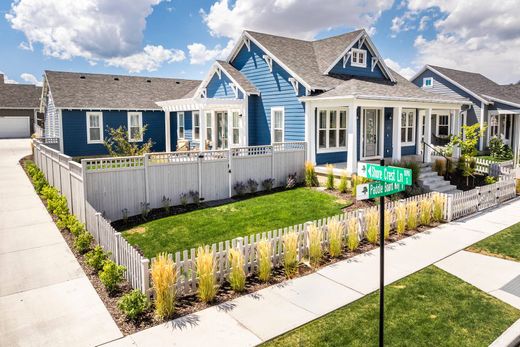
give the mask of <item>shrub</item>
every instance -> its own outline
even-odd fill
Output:
[[[485,184],[488,185],[493,184],[497,182],[497,179],[495,177],[491,176],[486,176],[485,179]]]
[[[360,242],[359,237],[359,226],[357,218],[352,218],[348,220],[347,227],[347,246],[350,251],[354,251],[358,247]]]
[[[433,221],[435,222],[439,222],[441,221],[443,217],[443,213],[445,204],[445,200],[444,196],[438,193],[435,193],[433,197]]]
[[[59,196],[59,192],[53,187],[49,186],[44,186],[41,192],[42,197],[47,200],[51,200],[55,199]]]
[[[334,217],[328,225],[329,245],[329,254],[333,257],[338,257],[341,253],[343,246],[343,224],[338,221]]]
[[[60,219],[65,218],[69,213],[66,197],[59,195],[57,196],[52,198],[48,200],[47,199],[47,204],[49,211],[55,215]]]
[[[306,160],[305,165],[305,185],[308,187],[317,187],[319,184],[317,176],[315,170],[315,165],[311,162]]]
[[[268,191],[268,192],[271,191],[274,185],[275,178],[269,178],[262,181],[262,186],[263,190]]]
[[[322,241],[322,229],[316,226],[317,225],[311,224],[308,231],[309,245],[309,259],[312,266],[318,265],[321,259],[323,254],[321,241]]]
[[[162,205],[163,209],[166,214],[169,214],[171,205],[171,199],[166,197],[167,196],[163,196],[162,201]]]
[[[213,300],[215,296],[217,291],[215,273],[215,265],[214,261],[213,252],[208,249],[210,248],[206,246],[205,248],[199,247],[197,252],[196,267],[197,274],[199,283],[198,291],[198,295],[200,299],[204,302],[209,302]]]
[[[269,241],[264,239],[260,241],[257,245],[257,257],[259,265],[259,272],[258,276],[261,281],[266,282],[270,279],[271,275],[272,267],[271,255],[272,247]]]
[[[248,189],[249,193],[253,194],[257,191],[258,187],[258,182],[256,180],[252,179],[248,179],[247,184]]]
[[[520,179],[517,179],[516,182],[516,193],[519,194],[520,194]]]
[[[420,221],[421,225],[429,225],[431,224],[432,216],[432,209],[433,201],[429,199],[422,199],[419,204],[420,216]]]
[[[369,209],[365,215],[365,223],[367,228],[366,235],[367,241],[373,244],[377,244],[378,240],[378,232],[379,224],[378,211],[374,209]]]
[[[333,169],[334,169],[333,165],[329,164],[327,166],[327,174],[326,185],[326,189],[332,190],[335,188],[334,185],[334,176]]]
[[[342,193],[347,193],[348,191],[348,179],[346,173],[342,173],[340,180],[340,182],[338,186],[338,190]]]
[[[246,185],[242,182],[236,182],[233,187],[233,188],[235,192],[238,196],[243,196],[245,193],[247,189]]]
[[[245,289],[246,275],[244,269],[244,256],[239,250],[235,249],[230,249],[228,255],[231,268],[228,280],[232,289],[236,292],[241,292]]]
[[[102,282],[109,294],[112,294],[118,289],[124,278],[124,274],[127,269],[123,266],[118,265],[111,260],[107,259],[104,263],[101,271],[99,274],[100,281]]]
[[[294,232],[290,232],[283,236],[282,241],[283,239],[284,259],[284,270],[287,277],[290,278],[296,274],[298,265],[297,254],[298,234]]]
[[[406,230],[406,205],[403,203],[401,203],[396,206],[395,210],[396,218],[396,231],[398,235],[403,235]]]
[[[140,203],[141,211],[141,216],[144,221],[146,221],[149,213],[150,211],[150,204],[146,202],[142,202]]]
[[[118,301],[117,304],[118,308],[123,312],[128,319],[134,321],[141,315],[147,311],[150,307],[150,302],[147,296],[138,289],[134,289],[129,293],[124,294]]]
[[[158,319],[163,320],[172,317],[175,309],[177,272],[176,267],[172,259],[170,259],[166,253],[160,253],[152,261],[150,273],[152,281],[152,287],[155,293],[155,315]]]
[[[104,250],[101,246],[97,245],[93,248],[93,249],[85,254],[85,258],[86,264],[90,267],[96,272],[100,272],[103,268],[104,262],[109,258],[107,257],[111,254],[109,252],[105,252]]]
[[[56,223],[57,227],[60,229],[65,229],[65,228],[70,230],[70,227],[77,223],[77,220],[75,216],[70,214],[68,214],[61,216],[61,217]]]
[[[357,191],[357,186],[361,184],[363,184],[369,181],[369,180],[361,176],[356,175],[352,175],[351,180],[351,184],[352,196],[356,197]]]
[[[389,237],[391,229],[391,225],[393,214],[391,210],[385,210],[384,215],[384,235],[385,241]]]
[[[112,128],[108,128],[108,139],[103,143],[110,156],[114,157],[123,156],[139,156],[148,153],[152,150],[153,143],[151,137],[145,142],[134,142],[129,139],[129,132],[125,126],[121,126],[116,129]],[[144,135],[147,130],[148,125],[144,125],[141,130],[140,134],[144,139]]]
[[[68,228],[72,235],[74,235],[75,237],[79,237],[78,236],[86,231],[84,224],[76,220],[73,224],[69,225],[69,227]]]
[[[76,238],[74,242],[74,247],[79,253],[83,254],[89,250],[90,250],[91,244],[93,240],[93,239],[92,235],[88,232],[86,231],[82,231]]]
[[[44,187],[48,186],[48,182],[47,182],[43,173],[44,172],[38,171],[32,177],[32,182],[35,188],[35,191],[39,194],[41,194]]]
[[[491,154],[492,157],[498,160],[509,160],[513,158],[513,153],[510,147],[504,144],[502,138],[498,137],[493,137],[490,141],[489,146]]]
[[[296,172],[292,174],[289,174],[288,176],[286,185],[286,189],[291,189],[296,187],[298,183],[297,177],[297,173]]]
[[[432,169],[438,173],[438,175],[443,176],[446,174],[447,167],[446,163],[447,164],[445,159],[437,158],[439,159],[436,159],[433,165]]]
[[[190,190],[188,194],[193,204],[199,205],[200,201],[200,199],[199,192],[197,191]]]
[[[411,201],[406,204],[406,211],[407,229],[409,230],[413,230],[417,228],[417,204],[415,201]]]
[[[180,200],[180,202],[182,206],[186,206],[188,203],[188,197],[187,193],[181,193],[179,198]]]

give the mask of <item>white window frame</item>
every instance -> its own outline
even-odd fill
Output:
[[[103,112],[86,112],[87,135],[87,143],[90,144],[100,144],[104,143],[103,121]],[[98,116],[99,118],[100,139],[98,140],[91,140],[90,137],[90,118],[91,114],[93,116]]]
[[[376,107],[361,107],[360,134],[360,160],[366,160],[379,159],[384,158],[384,108]],[[364,156],[365,148],[364,128],[365,126],[365,110],[375,110],[379,118],[379,127],[378,131],[379,141],[378,155],[369,157]]]
[[[358,67],[366,68],[367,66],[367,51],[363,49],[356,48],[352,48],[351,51],[351,66]],[[359,56],[363,54],[363,63],[359,63]]]
[[[316,122],[317,136],[316,141],[317,153],[325,153],[346,151],[348,142],[347,140],[348,132],[348,118],[349,116],[347,107],[328,107],[326,108],[319,108],[317,111],[317,118]],[[330,147],[329,138],[331,131],[337,131],[336,142],[336,147]],[[330,117],[331,111],[336,111],[336,128],[330,128]],[[326,121],[325,128],[320,128],[320,112],[325,110],[326,114]],[[320,147],[320,143],[319,132],[324,130],[326,134],[325,139],[326,148]],[[341,130],[345,130],[345,146],[339,146],[339,134]],[[345,128],[340,127],[340,112],[345,112]]]
[[[205,140],[206,140],[211,150],[213,147],[215,137],[214,130],[214,111],[204,111],[205,123],[205,127],[204,131],[206,132],[205,135]],[[205,148],[205,144],[203,144],[203,148]],[[208,115],[209,117],[209,122],[208,119]]]
[[[127,125],[128,141],[131,142],[142,142],[143,140],[143,125],[142,112],[127,112]],[[132,139],[131,136],[131,116],[134,115],[138,115],[139,117],[139,121],[140,137],[136,139]]]
[[[426,77],[424,78],[423,79],[423,83],[422,87],[425,88],[432,88],[433,86],[434,81],[433,77]],[[426,81],[430,81],[430,85],[428,85],[427,86]]]
[[[415,145],[416,143],[416,120],[417,116],[416,111],[415,109],[402,109],[402,113],[406,114],[405,118],[405,122],[404,124],[401,120],[401,130],[400,134],[401,138],[401,145],[404,146],[408,146]],[[412,125],[408,124],[408,116],[410,112],[414,112],[413,113]],[[410,131],[412,131],[412,141],[406,141],[409,130]],[[401,135],[403,127],[404,128],[406,128],[405,134],[405,138],[403,139]]]
[[[436,131],[435,133],[437,137],[445,138],[449,137],[450,131],[451,131],[450,120],[450,113],[448,112],[444,112],[442,113],[437,113],[436,116]],[[447,130],[448,135],[440,135],[439,132],[439,128],[440,122],[439,124],[440,117],[447,117],[448,121],[447,125],[443,125],[443,126],[447,126],[448,130],[448,132]]]
[[[271,119],[270,117],[271,123],[271,144],[277,143],[274,140],[275,130],[281,130],[282,132],[282,142],[284,142],[285,136],[285,108],[281,106],[277,106],[279,107],[271,107]],[[275,112],[281,112],[282,116],[282,127],[280,128],[275,128],[275,124],[274,117]]]
[[[228,113],[231,114],[231,136],[231,140],[230,142],[232,146],[238,146],[240,145],[241,131],[241,117],[242,119],[240,112],[237,110],[232,110]],[[238,129],[238,142],[234,142],[234,131]],[[238,121],[236,127],[234,124],[234,118],[236,114],[237,116]]]
[[[185,112],[177,112],[177,139],[184,140],[186,135],[185,122]],[[180,128],[181,128],[179,119],[181,115],[183,120],[182,123],[182,129],[183,135],[181,138],[180,133]]]
[[[199,132],[201,131],[200,112],[198,111],[193,111],[192,114],[192,133],[193,133],[192,137],[194,141],[200,141],[200,137],[201,133]],[[197,132],[196,131],[195,132],[196,128],[198,128],[198,136],[196,137]],[[198,121],[198,125],[196,125],[195,119],[199,120]]]

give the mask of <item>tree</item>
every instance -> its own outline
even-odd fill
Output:
[[[484,135],[487,125],[485,125],[481,128],[479,123],[469,126],[464,124],[462,127],[465,138],[460,134],[453,136],[450,142],[450,145],[456,145],[460,147],[462,156],[467,156],[472,157],[476,156],[478,152],[477,147],[480,138]]]
[[[112,128],[108,128],[109,138],[103,143],[110,155],[115,157],[122,156],[137,156],[142,155],[151,151],[153,144],[152,140],[150,137],[147,142],[142,143],[141,145],[137,142],[133,142],[129,141],[128,136],[128,130],[123,126],[121,126],[116,129]],[[146,124],[142,129],[142,134],[143,138],[147,128]]]

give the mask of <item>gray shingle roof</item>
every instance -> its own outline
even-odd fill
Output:
[[[111,109],[162,109],[155,102],[164,100],[179,99],[199,85],[201,81],[166,78],[143,77],[119,75],[97,74],[46,71],[45,76],[57,108],[88,108]]]
[[[240,86],[244,89],[247,94],[259,94],[258,90],[242,73],[226,61],[218,60],[216,61]]]
[[[518,104],[520,104],[520,84],[516,83],[518,84],[514,84],[506,85],[501,86],[504,92],[516,98],[516,101],[511,101]]]
[[[22,84],[8,84],[0,83],[0,108],[36,109],[38,109],[40,105],[40,99],[42,91],[42,88],[34,85]],[[3,83],[3,74],[0,79]]]
[[[324,74],[326,71],[334,62],[353,42],[363,31],[362,29],[343,34],[319,40],[314,41],[312,42],[317,62],[319,69]]]

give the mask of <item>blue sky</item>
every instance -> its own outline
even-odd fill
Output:
[[[249,29],[308,39],[325,37],[364,27],[371,33],[372,38],[388,65],[408,77],[426,63],[480,72],[502,84],[520,80],[520,26],[513,13],[520,13],[520,1],[506,0],[492,5],[482,0],[467,0],[459,2],[444,0],[331,0],[228,0],[211,1],[149,0],[19,0],[0,2],[0,70],[11,80],[19,82],[40,81],[43,69],[56,70],[188,78],[201,79],[215,58],[225,58],[243,29]]]

